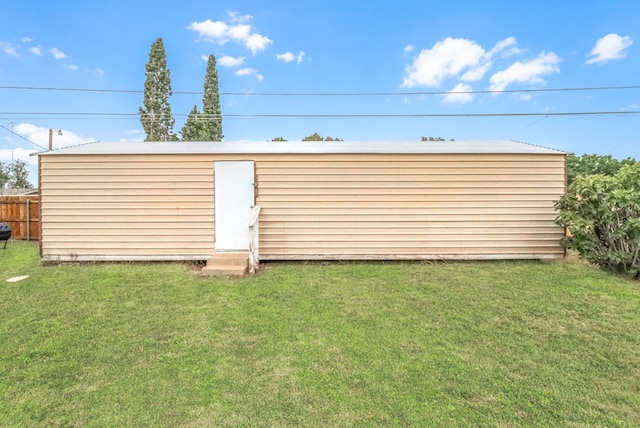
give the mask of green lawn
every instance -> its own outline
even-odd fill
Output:
[[[40,267],[35,245],[16,242],[0,253],[0,426],[379,426],[640,426],[640,286],[580,264],[527,262],[270,264],[257,277],[240,280],[198,278],[187,266],[179,264],[105,264]],[[29,279],[11,284],[4,281],[16,275],[30,275]]]

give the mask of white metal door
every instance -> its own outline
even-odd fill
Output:
[[[215,205],[215,247],[216,251],[248,250],[250,241],[248,223],[255,202],[254,183],[254,161],[218,161],[214,163],[215,177],[214,201]]]

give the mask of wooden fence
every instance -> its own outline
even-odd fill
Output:
[[[8,222],[12,230],[12,238],[22,240],[39,240],[40,236],[40,198],[37,194],[32,196],[0,196],[0,222]]]

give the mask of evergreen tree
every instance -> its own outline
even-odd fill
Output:
[[[184,125],[181,130],[182,140],[185,141],[211,141],[208,134],[206,121],[198,110],[197,106],[195,104],[193,108],[190,112]]]
[[[144,107],[139,108],[140,119],[143,127],[146,133],[146,137],[145,141],[172,141],[177,140],[177,136],[173,133],[174,120],[171,110],[169,98],[172,94],[170,78],[170,72],[167,68],[166,55],[162,38],[158,38],[152,45],[149,55],[149,59],[146,65],[146,77],[144,87]]]
[[[203,107],[203,114],[206,124],[206,141],[221,141],[224,137],[222,127],[222,117],[220,105],[219,87],[218,80],[218,73],[216,67],[216,60],[214,55],[209,55],[207,65],[204,84]]]

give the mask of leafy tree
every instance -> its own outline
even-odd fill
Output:
[[[203,107],[203,113],[205,118],[206,128],[206,141],[221,141],[224,137],[222,127],[222,117],[220,105],[219,87],[218,80],[218,73],[216,67],[216,60],[214,55],[209,55],[208,60],[204,84]]]
[[[640,279],[640,196],[640,162],[625,165],[612,175],[597,174],[576,176],[565,195],[555,204],[559,214],[555,223],[568,229],[571,235],[564,240],[565,248],[577,251],[580,257],[598,265],[604,269],[616,273],[627,274]]]
[[[609,155],[583,154],[581,157],[570,153],[567,157],[567,174],[568,184],[572,183],[576,177],[589,175],[600,174],[608,176],[612,176],[617,173],[620,168],[625,165],[630,165],[636,163],[635,159],[629,158],[620,161]]]
[[[9,165],[6,165],[0,162],[0,189],[7,187],[10,179],[9,172]]]
[[[271,141],[276,142],[284,142],[289,141],[283,138],[285,137],[276,137],[271,140]]]
[[[33,188],[33,185],[28,181],[29,171],[27,167],[27,163],[22,160],[15,160],[13,164],[9,166],[10,186],[14,188]]]
[[[323,141],[323,137],[321,136],[316,132],[316,133],[310,135],[303,138],[302,141]]]
[[[325,138],[324,138],[316,132],[316,133],[310,135],[303,138],[302,141],[345,141],[339,138],[333,138],[329,136]]]
[[[177,140],[177,136],[173,133],[173,128],[175,120],[172,115],[169,98],[172,94],[170,76],[170,72],[167,68],[166,55],[162,38],[159,38],[152,44],[149,55],[149,59],[146,65],[146,77],[144,85],[144,107],[139,108],[140,119],[143,127],[146,133],[146,141],[172,141]]]
[[[10,164],[4,164],[0,163],[0,189],[7,188],[33,188],[33,185],[28,180],[29,173],[26,162],[22,160],[17,160]]]
[[[182,141],[211,141],[208,136],[206,119],[202,117],[201,113],[198,110],[197,106],[194,105],[193,109],[190,112],[184,125],[181,130]]]
[[[441,137],[428,137],[422,136],[421,139],[421,141],[448,141]],[[450,139],[449,141],[455,141],[454,139]]]

